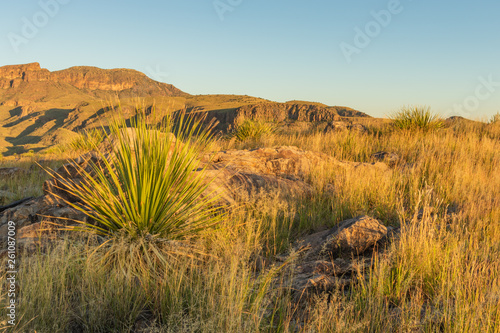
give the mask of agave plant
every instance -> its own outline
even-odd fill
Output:
[[[138,270],[149,269],[153,266],[169,264],[165,255],[172,254],[167,249],[178,248],[179,242],[191,239],[202,231],[218,223],[223,217],[219,209],[214,206],[217,195],[205,195],[210,181],[206,176],[199,158],[211,140],[209,128],[203,129],[201,120],[183,114],[179,116],[167,115],[159,125],[148,124],[145,114],[139,114],[136,118],[131,120],[131,128],[127,128],[124,118],[117,117],[113,119],[105,139],[110,145],[111,152],[100,151],[97,146],[94,147],[100,156],[100,163],[92,163],[87,170],[74,163],[84,181],[66,184],[65,191],[80,200],[81,204],[66,201],[71,206],[87,215],[94,223],[80,222],[82,227],[77,229],[103,236],[107,240],[104,258],[108,262],[124,267],[132,265]]]
[[[416,129],[425,130],[430,130],[440,128],[444,126],[444,123],[439,119],[438,115],[432,113],[430,107],[425,107],[416,106],[410,107],[404,107],[399,111],[391,115],[390,118],[393,122],[393,124],[396,128],[406,130]]]

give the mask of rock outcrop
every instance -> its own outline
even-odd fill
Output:
[[[24,83],[28,83],[48,81],[55,83],[62,83],[67,84],[81,90],[118,92],[138,96],[186,96],[188,95],[172,85],[155,81],[149,78],[144,73],[129,69],[102,69],[95,67],[83,66],[52,72],[45,69],[41,68],[39,63],[32,63],[23,65],[12,65],[0,67],[0,89],[18,88]]]
[[[348,131],[346,130],[352,131],[356,131],[361,133],[365,133],[368,131],[366,127],[366,126],[363,125],[358,123],[349,123],[341,121],[332,121],[334,122],[329,122],[326,126],[323,131],[324,133],[337,132]]]
[[[382,161],[390,165],[394,165],[401,161],[401,157],[397,154],[392,152],[380,151],[371,155],[371,157],[377,160]]]
[[[397,230],[391,227],[387,227],[380,221],[368,216],[361,216],[340,222],[336,227],[310,235],[297,242],[295,250],[299,252],[300,256],[297,260],[297,269],[294,275],[292,287],[297,297],[302,297],[320,292],[328,291],[338,288],[349,287],[352,277],[367,270],[371,265],[371,258],[372,250],[379,244],[389,239],[392,234],[397,233]]]
[[[223,110],[209,111],[207,121],[216,120],[220,123],[219,128],[223,130],[239,125],[246,119],[276,123],[289,121],[308,122],[328,122],[339,121],[344,117],[368,117],[367,115],[359,111],[354,110],[347,107],[333,106],[332,107],[314,104],[298,103],[279,103],[269,102],[242,106],[231,111]]]
[[[276,191],[281,195],[306,197],[312,193],[312,187],[305,182],[306,176],[312,172],[316,167],[336,167],[355,170],[360,168],[384,173],[389,169],[384,163],[365,163],[343,162],[324,154],[301,150],[296,147],[277,147],[248,150],[228,150],[205,156],[201,161],[206,168],[206,179],[211,183],[205,195],[217,195],[221,204],[225,206],[254,198],[256,194]],[[77,169],[82,168],[91,174],[92,166],[102,163],[102,157],[96,153],[89,153],[56,170],[57,176],[46,181],[43,186],[44,196],[30,200],[19,205],[0,212],[0,227],[10,220],[14,220],[22,226],[40,222],[45,220],[66,223],[76,220],[86,220],[85,215],[67,205],[64,200],[77,203],[78,199],[66,192],[68,183],[78,183],[83,180]],[[6,175],[17,171],[14,169],[6,169],[1,171]]]

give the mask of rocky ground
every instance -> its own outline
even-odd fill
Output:
[[[230,209],[240,203],[255,200],[262,194],[278,191],[282,196],[289,196],[307,199],[314,189],[306,182],[306,176],[315,168],[327,166],[343,169],[361,169],[382,174],[391,173],[391,168],[384,162],[365,163],[345,162],[337,160],[324,154],[301,150],[296,147],[275,147],[250,150],[227,150],[204,156],[202,162],[206,169],[207,180],[212,180],[207,190],[207,195],[217,195],[220,204]],[[398,231],[369,216],[361,216],[341,222],[334,228],[310,235],[296,242],[294,249],[299,258],[292,287],[298,300],[308,294],[342,287],[348,287],[351,279],[359,272],[367,269],[371,264],[372,251],[389,240]],[[18,229],[18,242],[20,247],[30,252],[49,243],[61,235],[54,232],[55,225],[74,226],[79,225],[75,221],[89,221],[86,215],[72,207],[68,203],[78,203],[78,199],[65,192],[65,184],[82,182],[79,167],[91,173],[91,165],[98,165],[103,157],[91,151],[56,170],[55,175],[43,184],[44,195],[36,198],[27,198],[0,208],[0,242],[2,246],[6,240],[7,221],[16,221]],[[274,258],[274,263],[264,259],[260,264],[267,266],[286,260],[286,254]],[[0,171],[3,177],[8,177],[19,170],[15,168],[5,168]],[[375,157],[383,160],[388,153],[381,152]],[[0,256],[4,256],[7,250],[2,250]]]

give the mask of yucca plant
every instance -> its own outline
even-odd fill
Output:
[[[220,207],[216,208],[214,204],[218,196],[206,193],[210,180],[205,177],[205,168],[201,165],[200,158],[205,148],[210,142],[210,128],[202,128],[202,121],[183,114],[178,116],[168,115],[160,122],[149,123],[145,114],[139,114],[134,119],[130,120],[131,128],[127,128],[125,118],[115,117],[109,127],[109,134],[104,134],[112,152],[100,151],[95,143],[94,148],[99,155],[100,162],[90,164],[90,170],[74,164],[84,181],[77,183],[71,182],[65,185],[65,191],[80,200],[81,204],[66,201],[71,206],[87,215],[94,223],[80,222],[82,227],[77,229],[90,232],[103,237],[107,240],[101,248],[106,252],[98,256],[107,263],[118,264],[137,273],[168,265],[168,256],[185,249],[183,241],[191,239],[202,231],[218,223],[221,219]],[[52,172],[52,176],[58,176]]]
[[[410,106],[406,107],[402,107],[400,111],[396,112],[389,117],[393,122],[393,126],[399,129],[406,130],[431,130],[440,128],[444,126],[443,120],[439,119],[438,115],[432,113],[431,108],[427,106]]]
[[[267,123],[260,121],[256,121],[247,119],[240,125],[236,127],[232,134],[232,137],[236,138],[237,141],[253,140],[257,140],[266,135],[273,134],[276,130],[276,125]]]

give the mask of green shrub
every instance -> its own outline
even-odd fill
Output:
[[[34,150],[30,149],[30,150],[22,155],[25,157],[31,157],[35,156],[35,154]]]
[[[404,107],[399,111],[391,115],[390,118],[393,122],[393,126],[399,129],[406,130],[414,130],[418,129],[423,130],[431,130],[440,128],[444,126],[443,120],[439,119],[438,115],[432,113],[430,107],[422,106],[412,106],[410,107]]]
[[[187,240],[220,221],[222,215],[217,213],[212,204],[218,198],[213,195],[203,195],[210,183],[205,178],[205,168],[201,165],[200,158],[206,146],[210,141],[209,130],[201,128],[201,121],[182,115],[177,117],[167,116],[159,127],[146,124],[146,116],[140,115],[135,119],[131,120],[132,130],[126,128],[126,122],[123,117],[117,117],[110,123],[110,134],[105,135],[110,142],[114,142],[110,156],[106,159],[106,152],[99,152],[102,162],[98,164],[91,164],[92,172],[77,166],[77,169],[84,181],[80,183],[70,183],[68,192],[82,201],[83,205],[69,204],[84,213],[93,220],[93,224],[83,222],[80,230],[89,231],[103,237],[108,240],[103,246],[107,251],[107,255],[101,256],[104,260],[103,266],[109,264],[131,269],[133,273],[142,273],[168,265],[167,256],[189,249],[178,241]],[[176,130],[171,134],[175,124]]]
[[[240,125],[236,127],[231,136],[235,138],[239,141],[252,140],[257,140],[266,135],[273,134],[276,130],[276,126],[273,124],[265,123],[265,122],[249,120],[247,119]]]
[[[93,149],[103,141],[105,137],[105,132],[101,129],[89,129],[91,130],[86,130],[68,143],[67,148],[76,151],[88,151]]]

